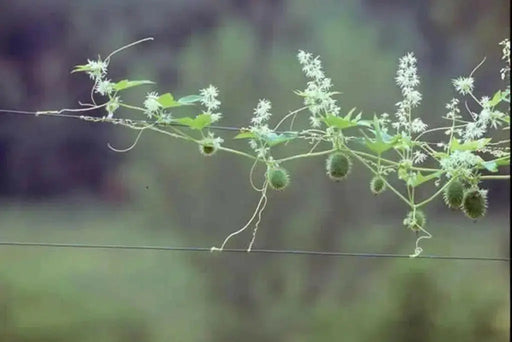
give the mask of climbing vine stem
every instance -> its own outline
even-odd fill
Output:
[[[387,189],[406,205],[408,212],[403,221],[404,226],[416,233],[416,241],[413,258],[421,253],[420,240],[433,237],[426,229],[426,216],[423,208],[443,194],[452,209],[459,209],[472,220],[482,217],[486,213],[487,191],[479,184],[484,180],[510,181],[510,139],[503,139],[501,133],[510,130],[510,43],[508,39],[501,42],[503,67],[499,71],[504,84],[497,86],[494,93],[479,98],[474,94],[475,82],[472,74],[484,64],[485,58],[468,75],[451,80],[455,96],[446,98],[445,112],[438,115],[450,124],[431,128],[415,113],[422,100],[416,57],[411,52],[399,59],[395,81],[402,94],[393,114],[383,113],[367,116],[353,108],[347,111],[342,109],[336,97],[342,93],[333,90],[333,81],[327,77],[320,58],[302,50],[296,55],[306,80],[305,89],[295,91],[303,103],[281,117],[274,126],[269,125],[273,117],[271,101],[259,98],[247,127],[240,128],[215,126],[223,116],[218,89],[212,84],[192,94],[176,98],[170,91],[160,94],[155,90],[147,92],[142,103],[136,105],[125,102],[123,96],[126,89],[147,87],[154,89],[156,84],[149,80],[110,80],[108,71],[112,58],[117,54],[154,39],[150,37],[139,40],[114,50],[104,59],[98,58],[73,68],[72,73],[85,73],[91,80],[90,103],[79,102],[80,107],[41,111],[0,110],[4,114],[33,115],[40,117],[73,118],[89,122],[113,124],[137,131],[134,141],[125,148],[108,147],[115,152],[127,152],[135,148],[144,132],[149,131],[199,145],[199,152],[208,157],[219,151],[250,159],[249,184],[260,197],[252,215],[245,225],[227,236],[219,247],[212,247],[211,251],[222,251],[230,240],[252,227],[252,234],[247,251],[253,248],[268,200],[268,191],[282,191],[290,185],[290,175],[285,166],[288,162],[309,159],[316,164],[319,158],[324,157],[327,174],[333,182],[346,181],[352,167],[352,159],[358,162],[370,172],[370,189],[376,196]],[[276,148],[280,146],[281,152],[295,141],[305,142],[309,145],[304,152],[275,158]],[[431,195],[422,201],[417,202],[417,188],[433,183],[437,188]],[[438,141],[422,140],[425,136],[434,137],[433,133],[444,133],[444,138]],[[175,116],[174,110],[179,107],[189,110],[190,115]],[[256,185],[255,174],[264,168],[263,183]],[[123,111],[135,112],[139,119],[123,118]],[[402,183],[405,189],[404,194],[397,189],[396,183]],[[460,111],[460,101],[464,101],[465,113]],[[289,131],[281,130],[289,120]],[[293,126],[301,125],[302,129],[293,130]]]

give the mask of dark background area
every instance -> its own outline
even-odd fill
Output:
[[[321,55],[327,75],[332,78],[344,113],[355,105],[369,117],[375,113],[392,112],[401,94],[394,81],[398,58],[411,50],[417,55],[423,102],[417,113],[431,126],[441,125],[446,103],[455,95],[450,80],[468,73],[486,56],[487,60],[475,75],[477,95],[490,95],[504,84],[499,77],[501,50],[497,43],[510,35],[510,2],[501,0],[413,1],[244,1],[166,0],[14,1],[0,0],[0,108],[27,110],[72,108],[89,96],[91,83],[86,75],[70,74],[71,67],[149,35],[156,39],[121,53],[112,60],[110,72],[114,79],[150,79],[157,82],[156,90],[181,96],[195,93],[211,83],[220,88],[224,126],[246,126],[260,97],[272,100],[274,120],[302,104],[293,92],[306,84],[295,56],[299,48]],[[507,341],[509,337],[509,264],[455,261],[401,260],[244,255],[190,255],[164,253],[30,249],[0,247],[0,341],[229,341],[234,340],[257,341]],[[213,246],[246,222],[259,199],[248,184],[249,162],[232,155],[220,154],[204,159],[195,146],[153,134],[145,134],[136,148],[125,155],[108,150],[107,143],[122,147],[130,145],[136,134],[120,127],[61,118],[17,116],[1,113],[0,118],[0,240]],[[368,190],[370,174],[357,164],[348,181],[333,185],[325,175],[321,158],[290,162],[292,186],[284,193],[271,193],[255,247],[386,253],[412,253],[415,236],[400,224],[407,210],[390,192],[376,198]],[[510,181],[488,181],[490,204],[488,216],[475,223],[447,209],[440,200],[426,208],[429,230],[435,237],[423,244],[427,254],[508,256]],[[127,92],[127,101],[142,103],[146,90]],[[233,240],[229,246],[245,248],[251,233]],[[245,143],[229,141],[243,149]],[[434,188],[421,190],[425,197]],[[304,151],[304,145],[289,151]]]

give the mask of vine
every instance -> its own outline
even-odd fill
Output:
[[[303,99],[303,106],[284,115],[272,129],[269,125],[272,107],[270,100],[262,99],[256,104],[249,126],[239,129],[233,140],[248,140],[249,150],[240,150],[223,146],[225,139],[215,134],[219,127],[213,125],[222,118],[217,88],[211,85],[199,91],[198,95],[189,95],[177,99],[170,93],[149,92],[141,105],[128,104],[123,100],[122,93],[131,88],[154,85],[150,80],[127,80],[113,81],[108,78],[108,68],[113,57],[123,50],[154,38],[146,38],[116,49],[104,59],[88,60],[86,64],[75,66],[71,73],[79,72],[88,74],[93,83],[90,93],[90,102],[81,103],[79,108],[32,112],[11,110],[0,110],[7,113],[65,117],[124,126],[139,132],[132,145],[124,148],[107,147],[116,152],[127,152],[134,148],[145,131],[151,131],[197,144],[202,155],[211,156],[220,151],[236,154],[252,161],[249,177],[250,186],[261,196],[252,215],[245,225],[227,236],[220,247],[212,247],[211,251],[222,251],[230,239],[252,227],[252,236],[247,251],[252,249],[267,201],[267,190],[281,191],[290,184],[290,175],[283,165],[292,160],[309,158],[326,157],[326,173],[332,181],[340,182],[349,176],[353,160],[358,162],[371,172],[370,191],[376,195],[388,190],[406,205],[408,212],[403,221],[404,226],[418,234],[412,258],[423,252],[418,242],[433,237],[426,229],[426,217],[422,208],[442,195],[448,208],[461,211],[469,218],[475,220],[485,215],[487,206],[487,191],[479,186],[482,180],[509,180],[511,175],[498,172],[510,164],[510,139],[492,138],[490,131],[496,134],[510,129],[510,84],[498,90],[491,96],[477,97],[474,93],[474,74],[483,64],[485,59],[473,69],[469,75],[452,80],[456,95],[446,105],[447,112],[441,117],[448,123],[440,127],[430,128],[414,112],[421,102],[422,96],[418,89],[420,83],[414,53],[409,53],[400,58],[395,80],[401,91],[402,96],[393,115],[383,113],[363,120],[361,111],[355,116],[355,107],[344,115],[334,96],[341,94],[332,90],[332,81],[325,74],[320,58],[304,51],[297,53],[298,61],[307,79],[306,88],[294,93]],[[272,149],[277,145],[290,143],[295,140],[306,140],[311,146],[307,152],[278,159],[273,158]],[[500,72],[501,80],[510,83],[510,41],[506,39],[501,42],[504,65]],[[416,189],[420,186],[432,182],[437,186],[435,192],[426,198],[418,198]],[[172,112],[175,107],[191,107],[199,115],[175,117]],[[308,114],[310,126],[301,130],[294,130],[296,117]],[[122,109],[141,113],[142,119],[136,120],[117,117]],[[255,168],[262,164],[266,169],[263,182],[259,185],[254,179]],[[433,133],[444,132],[446,139],[438,142],[431,142],[423,139]],[[85,115],[98,109],[105,112],[103,117]],[[285,131],[279,129],[288,122],[290,128]],[[460,109],[463,98],[465,114]],[[435,167],[424,167],[427,162]]]

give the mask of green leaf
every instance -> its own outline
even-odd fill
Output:
[[[481,163],[481,166],[487,170],[491,172],[498,172],[498,164],[495,162],[497,161],[485,161]]]
[[[498,172],[498,167],[501,166],[509,166],[510,164],[510,156],[506,156],[500,158],[488,161],[483,161],[483,159],[480,163],[481,167],[491,172]]]
[[[498,90],[494,95],[492,99],[490,100],[488,104],[492,107],[496,106],[502,99],[502,95],[501,90]]]
[[[370,139],[365,135],[366,146],[375,153],[380,154],[394,147],[398,140],[399,136],[390,136],[381,131],[380,126],[378,120],[375,115],[373,123],[374,129],[373,133],[375,134],[375,139]]]
[[[273,146],[290,141],[298,137],[298,132],[288,132],[278,133],[272,132],[263,135],[259,135],[256,133],[248,131],[243,131],[234,137],[234,139],[260,139],[266,142],[268,146],[272,147]]]
[[[328,114],[323,120],[329,127],[335,127],[341,129],[349,128],[352,127],[357,126],[357,122],[350,121],[345,119],[346,118],[339,117],[332,115]]]
[[[183,105],[191,105],[195,103],[200,101],[203,97],[199,95],[187,95],[189,96],[180,97],[182,98],[178,99],[178,103],[182,104]]]
[[[77,65],[72,69],[71,73],[80,72],[84,72],[93,71],[93,68],[89,65]]]
[[[455,151],[455,150],[464,151],[475,151],[481,149],[491,141],[491,138],[484,138],[482,139],[469,141],[462,144],[460,144],[458,140],[454,138],[451,142],[451,149]]]
[[[335,128],[343,129],[358,126],[358,125],[370,127],[371,126],[368,121],[364,121],[360,120],[361,112],[359,112],[357,116],[353,119],[350,118],[357,107],[353,107],[345,117],[339,117],[334,115],[328,114],[326,116],[323,120],[329,127],[337,127]]]
[[[298,133],[296,132],[284,132],[279,134],[272,132],[270,133],[260,137],[270,146],[276,146],[276,145],[290,141],[298,137]]]
[[[176,101],[171,93],[166,93],[162,95],[156,100],[161,104],[161,105],[163,109],[171,108],[174,107],[178,107],[182,105]]]
[[[245,131],[238,134],[233,138],[236,139],[253,139],[257,137],[253,132],[247,131]]]
[[[505,166],[510,165],[510,156],[507,156],[496,159],[495,161],[498,166]]]
[[[358,126],[371,127],[372,127],[372,121],[370,120],[359,120],[358,122]]]
[[[433,155],[436,159],[437,158],[441,159],[446,158],[450,156],[446,153],[442,152],[434,152]]]
[[[419,186],[420,185],[435,178],[438,178],[442,173],[442,171],[438,171],[431,173],[426,176],[424,176],[421,172],[417,172],[415,177],[409,179],[408,184],[413,187]]]
[[[154,82],[147,80],[137,80],[133,81],[127,80],[125,79],[118,82],[113,85],[115,91],[119,91],[133,87],[134,87],[147,84],[154,84]]]
[[[200,130],[208,126],[212,123],[211,116],[210,114],[201,114],[194,117],[196,118],[187,117],[179,118],[174,121],[184,125],[185,125],[191,128],[191,129]]]

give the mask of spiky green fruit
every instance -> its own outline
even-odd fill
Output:
[[[370,188],[373,194],[377,195],[381,193],[386,189],[386,185],[382,177],[380,176],[376,176],[374,177],[373,177],[370,183]]]
[[[484,216],[486,212],[487,206],[487,190],[479,189],[475,187],[465,191],[462,206],[463,211],[468,217],[472,219],[476,219]]]
[[[444,194],[444,201],[448,207],[453,209],[457,209],[461,207],[463,201],[465,188],[463,184],[460,180],[456,179],[451,182],[445,189]]]
[[[212,144],[202,144],[199,146],[201,154],[205,155],[206,156],[210,156],[214,154],[217,150],[216,146]]]
[[[288,186],[290,181],[289,178],[288,172],[284,169],[280,167],[276,167],[268,169],[267,174],[267,179],[271,187],[276,190],[282,190]]]
[[[344,153],[340,152],[336,152],[329,155],[327,159],[326,164],[327,173],[330,178],[335,181],[339,181],[343,179],[350,173],[351,167],[351,161]]]
[[[417,231],[418,230],[425,227],[426,223],[426,217],[423,211],[417,209],[417,210],[409,212],[404,220],[403,224],[409,228],[409,229]]]

